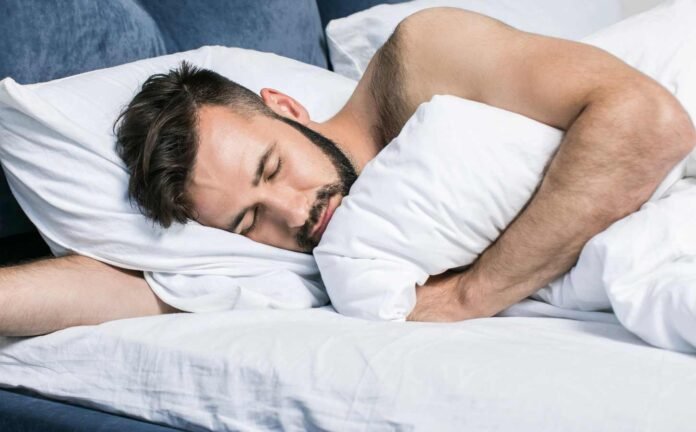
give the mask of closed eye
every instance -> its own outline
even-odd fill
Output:
[[[254,208],[254,213],[252,223],[249,227],[240,233],[242,235],[246,235],[254,229],[256,224],[257,219],[258,207]],[[267,181],[269,181],[276,177],[282,168],[283,160],[279,158],[277,166],[273,173],[267,177]]]
[[[283,161],[279,158],[278,164],[276,169],[275,170],[272,174],[268,176],[267,180],[271,180],[275,177],[276,177],[280,170],[282,166]]]
[[[239,233],[242,235],[246,235],[253,230],[256,224],[257,219],[258,207],[255,207],[254,211],[253,216],[252,224],[246,229]]]

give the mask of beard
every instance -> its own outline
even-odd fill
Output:
[[[352,185],[358,177],[356,169],[344,152],[331,140],[317,132],[291,119],[280,116],[279,119],[297,130],[313,143],[329,158],[339,177],[337,182],[326,185],[319,189],[315,202],[309,214],[308,220],[296,235],[297,245],[305,252],[310,253],[318,245],[318,241],[310,236],[312,230],[318,222],[322,213],[327,206],[331,197],[340,193],[342,197],[347,195]]]

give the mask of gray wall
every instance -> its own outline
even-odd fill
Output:
[[[624,15],[629,16],[641,12],[650,8],[658,4],[663,2],[665,0],[622,0],[624,11]]]

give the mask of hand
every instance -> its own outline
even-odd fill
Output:
[[[460,321],[485,316],[478,313],[474,305],[467,301],[466,288],[469,272],[453,272],[449,271],[439,275],[430,277],[425,284],[416,288],[417,303],[407,320],[414,321],[449,322]]]

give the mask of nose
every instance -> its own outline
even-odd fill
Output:
[[[289,187],[278,186],[268,193],[265,200],[269,215],[274,218],[280,219],[281,222],[286,224],[291,228],[299,228],[303,226],[308,218],[311,207],[311,203],[308,199],[306,194]]]

